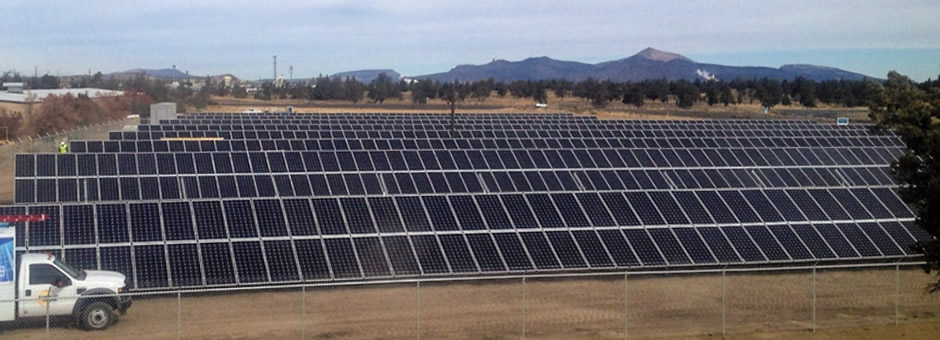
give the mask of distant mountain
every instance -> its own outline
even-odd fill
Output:
[[[780,69],[781,71],[815,80],[836,79],[856,80],[860,77],[874,78],[836,68],[821,66],[802,64],[793,64],[791,65],[783,65]]]
[[[656,50],[652,48],[648,48],[635,55],[623,59],[595,64],[595,69],[588,73],[576,75],[573,80],[582,80],[589,77],[597,79],[608,79],[619,82],[628,81],[640,81],[648,79],[659,79],[664,78],[670,80],[685,79],[692,80],[699,76],[696,72],[699,68],[695,62],[678,54]]]
[[[807,65],[785,65],[779,68],[742,66],[729,66],[713,64],[698,63],[679,54],[648,48],[634,55],[623,59],[592,64],[557,60],[546,57],[532,58],[519,61],[496,60],[483,65],[460,65],[447,72],[416,76],[415,79],[430,79],[440,81],[474,81],[490,78],[499,81],[536,80],[562,79],[576,81],[592,78],[601,80],[606,79],[621,82],[664,78],[670,80],[718,79],[722,80],[771,78],[776,79],[790,79],[802,77],[819,81],[832,79],[859,80],[871,77],[861,74],[830,67]]]
[[[121,79],[132,79],[142,74],[147,77],[166,81],[185,80],[192,80],[197,81],[204,80],[207,76],[184,73],[176,69],[145,69],[137,68],[120,72],[116,72],[103,75],[106,77]],[[225,82],[227,80],[231,82],[238,82],[241,80],[233,74],[228,73],[226,74],[212,75],[208,76],[213,82]]]
[[[421,79],[430,79],[444,82],[457,80],[462,81],[478,80],[492,77],[496,81],[512,81],[534,79],[570,79],[572,75],[584,74],[595,69],[594,65],[577,62],[555,60],[547,57],[538,57],[515,62],[503,60],[495,60],[484,65],[460,65],[448,72],[427,75],[415,77]]]
[[[191,77],[188,74],[180,71],[174,68],[168,69],[142,69],[138,68],[125,71],[108,74],[105,76],[120,77],[132,77],[142,73],[147,76],[162,79],[186,79]]]
[[[374,70],[360,70],[337,73],[330,76],[331,78],[336,77],[343,78],[343,79],[351,77],[363,83],[370,83],[380,75],[378,74],[384,73],[391,78],[396,82],[401,79],[401,74],[391,69],[376,69]]]

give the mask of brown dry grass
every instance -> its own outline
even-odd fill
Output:
[[[630,276],[625,287],[622,277],[555,279],[527,279],[524,305],[522,281],[443,283],[422,283],[420,291],[420,312],[414,283],[352,288],[310,288],[304,296],[299,289],[210,295],[182,295],[180,307],[175,297],[138,299],[122,321],[106,332],[89,333],[57,324],[50,334],[57,339],[157,339],[177,337],[177,307],[181,310],[179,333],[186,339],[299,339],[302,333],[309,339],[414,339],[420,326],[421,339],[508,339],[521,337],[524,326],[526,339],[623,339],[625,326],[629,338],[713,338],[721,335],[721,275],[678,275],[674,276]],[[730,339],[784,339],[805,338],[828,339],[883,339],[887,338],[934,339],[940,330],[940,296],[928,296],[922,292],[929,277],[916,269],[900,271],[900,325],[894,325],[894,270],[819,271],[817,282],[817,333],[812,333],[812,277],[809,272],[735,274],[726,276],[726,330]],[[41,339],[45,337],[42,321],[32,325],[21,324],[1,335],[13,339]],[[627,314],[624,320],[624,288],[627,292]]]
[[[549,108],[535,108],[531,99],[508,96],[500,97],[494,95],[483,101],[472,99],[459,103],[457,111],[463,113],[487,113],[491,112],[512,113],[547,112],[569,112],[577,114],[595,115],[600,118],[619,119],[708,119],[712,118],[731,119],[737,118],[766,119],[797,118],[831,121],[837,116],[847,116],[856,121],[867,117],[867,110],[860,108],[841,108],[835,107],[805,108],[797,106],[778,106],[768,115],[763,114],[759,104],[748,103],[728,106],[709,106],[704,103],[698,103],[690,109],[679,109],[672,103],[648,102],[643,107],[639,108],[616,101],[612,102],[605,108],[599,109],[592,107],[589,101],[573,97],[558,98],[549,92]],[[420,113],[449,113],[449,109],[445,102],[439,99],[430,100],[427,105],[413,105],[407,92],[401,100],[391,99],[379,104],[364,101],[354,104],[347,101],[274,100],[264,101],[249,98],[213,97],[214,104],[203,111],[224,112],[240,112],[250,108],[265,111],[281,111],[291,104],[297,112],[316,113],[349,112],[353,113],[376,112]]]

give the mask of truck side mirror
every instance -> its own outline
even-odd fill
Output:
[[[56,287],[61,288],[68,286],[71,284],[69,279],[60,277],[56,279],[55,284]]]

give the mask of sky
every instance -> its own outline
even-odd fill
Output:
[[[278,55],[278,73],[287,75],[288,66],[294,66],[294,79],[360,69],[392,68],[406,76],[443,72],[459,64],[482,64],[495,59],[518,60],[538,56],[593,63],[627,57],[647,47],[683,54],[699,62],[743,66],[780,66],[784,64],[803,63],[831,66],[882,78],[892,69],[919,81],[940,76],[940,1],[896,0],[825,0],[752,1],[734,0],[687,1],[632,1],[476,0],[472,1],[210,0],[110,1],[4,0],[0,2],[0,70],[16,70],[25,74],[82,74],[99,71],[106,73],[136,68],[177,68],[195,75],[231,73],[246,80],[272,77],[272,55]]]

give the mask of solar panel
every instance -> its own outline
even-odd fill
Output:
[[[786,225],[771,225],[767,227],[783,248],[789,255],[791,259],[795,261],[804,260],[810,260],[814,259],[813,254],[808,251],[804,243],[792,230],[790,226]]]
[[[762,262],[767,260],[762,251],[754,242],[751,237],[742,227],[728,226],[730,227],[723,227],[722,230],[732,245],[738,252],[738,253],[745,262]]]
[[[736,263],[741,262],[741,258],[738,253],[719,228],[697,228],[698,231],[703,239],[711,250],[717,260],[723,263]]]
[[[594,231],[588,230],[580,230],[571,232],[577,242],[584,256],[591,268],[600,268],[613,267],[614,265],[606,249]]]
[[[453,273],[467,273],[478,272],[479,270],[468,245],[462,234],[451,234],[449,235],[441,235],[439,238],[441,246]]]
[[[910,225],[915,214],[899,198],[887,165],[904,147],[895,136],[875,136],[861,126],[837,127],[802,121],[605,121],[568,115],[457,115],[462,129],[450,134],[446,117],[439,115],[243,115],[197,114],[110,135],[110,141],[71,141],[72,154],[20,154],[15,157],[15,203],[26,205],[29,213],[47,213],[54,219],[24,225],[17,251],[51,251],[84,268],[114,269],[127,274],[135,290],[448,275],[651,268],[880,259],[917,256],[909,246],[926,235]],[[214,141],[160,141],[164,137],[201,137],[223,137]]]
[[[812,226],[803,224],[801,224],[792,226],[799,237],[804,241],[808,248],[817,259],[835,258],[836,255],[825,241]]]
[[[751,225],[743,227],[751,237],[755,244],[757,244],[769,261],[787,261],[791,259],[779,242],[768,230],[766,226],[760,225]]]
[[[689,255],[693,262],[697,264],[704,264],[715,263],[716,260],[707,246],[696,231],[692,228],[673,228],[672,230]]]
[[[416,276],[421,274],[421,270],[416,259],[414,251],[408,238],[404,236],[392,236],[390,237],[383,237],[382,241],[385,246],[392,269],[396,276]]]

